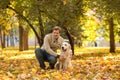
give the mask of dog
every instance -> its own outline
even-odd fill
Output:
[[[71,57],[72,59],[72,52],[70,44],[68,42],[64,41],[62,44],[61,49],[60,57],[57,63],[55,64],[55,68],[61,70],[66,70],[72,68]],[[64,58],[64,60],[60,60],[60,58]]]

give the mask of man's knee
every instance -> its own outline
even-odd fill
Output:
[[[36,48],[35,51],[36,55],[38,53],[40,53],[40,48]]]
[[[37,48],[35,51],[36,57],[43,57],[42,52],[40,48]]]

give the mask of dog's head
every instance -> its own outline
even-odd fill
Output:
[[[64,41],[62,44],[61,49],[64,53],[66,51],[70,49],[71,49],[71,47],[69,43]]]

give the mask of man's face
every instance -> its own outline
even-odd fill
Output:
[[[53,32],[52,33],[54,38],[57,39],[58,38],[60,34],[59,30],[53,30]]]

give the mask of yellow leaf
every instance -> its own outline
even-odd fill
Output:
[[[63,5],[66,5],[67,4],[66,0],[63,0]]]
[[[36,73],[37,70],[34,68],[32,68],[32,72],[35,73]]]
[[[7,71],[7,75],[11,78],[13,78],[14,77],[12,73],[8,72]]]
[[[0,80],[3,80],[2,76],[1,78],[0,76]]]
[[[8,23],[7,22],[6,29],[6,30],[10,30],[11,28],[10,24]]]
[[[79,79],[80,78],[80,74],[78,74],[74,76],[76,77],[74,78]]]
[[[24,10],[23,13],[24,17],[26,14],[26,12]]]
[[[8,32],[5,30],[2,31],[7,35],[8,35]]]

